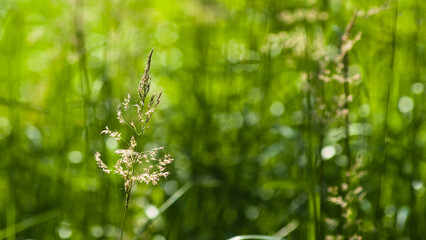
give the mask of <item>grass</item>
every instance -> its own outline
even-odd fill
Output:
[[[125,140],[125,131],[112,131],[108,127],[100,133],[106,135],[118,142],[123,142],[127,145],[127,149],[118,149],[114,152],[121,157],[114,165],[114,169],[109,169],[107,165],[102,161],[100,152],[96,152],[95,157],[98,166],[104,172],[108,174],[112,172],[119,175],[124,180],[124,189],[126,197],[124,215],[121,230],[120,239],[123,239],[124,230],[130,199],[132,189],[136,183],[141,183],[157,185],[161,178],[166,178],[170,172],[166,171],[166,165],[170,164],[173,160],[169,154],[159,154],[165,147],[157,147],[147,151],[138,151],[138,143],[140,144],[141,137],[149,127],[149,123],[155,111],[161,100],[162,91],[156,96],[155,92],[151,97],[147,99],[150,89],[151,81],[150,72],[151,61],[153,50],[151,50],[145,69],[144,74],[141,79],[137,90],[138,96],[135,101],[129,94],[119,106],[116,113],[118,122],[132,131],[130,140]],[[137,115],[137,123],[132,119],[132,115]],[[131,114],[125,115],[126,111]]]
[[[418,239],[426,233],[421,224],[425,221],[425,159],[426,129],[424,124],[425,82],[424,72],[425,4],[421,1],[264,1],[97,1],[5,1],[0,3],[0,181],[0,239],[120,239],[145,239],[336,239],[360,236],[364,239]],[[97,165],[95,154],[99,152],[105,168],[113,173],[120,151],[146,152],[163,145],[175,160],[167,167],[171,174],[155,186],[132,181],[139,171],[128,174],[105,174]],[[153,46],[155,50],[149,70],[153,80],[150,89],[153,93],[163,91],[153,119],[149,114],[138,115],[138,107],[126,111],[122,100],[130,93],[129,107],[137,104],[144,90],[137,85],[144,76],[147,57]],[[356,39],[359,31],[362,37],[344,55],[344,42]],[[139,116],[149,117],[150,130],[146,130]],[[116,109],[120,105],[124,124],[120,124]],[[145,106],[149,105],[151,95],[146,97]],[[118,133],[124,141],[115,142]],[[132,150],[131,137],[137,145]]]

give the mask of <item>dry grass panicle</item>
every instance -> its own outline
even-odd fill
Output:
[[[341,211],[341,216],[338,218],[326,218],[325,220],[328,227],[332,232],[339,226],[343,229],[346,234],[350,236],[350,239],[362,239],[361,234],[367,232],[368,229],[363,228],[363,220],[358,212],[360,204],[365,198],[368,192],[361,186],[361,182],[366,173],[363,169],[362,157],[359,157],[352,167],[346,172],[347,181],[343,182],[340,186],[332,186],[327,188],[328,196],[327,201],[339,207]],[[339,239],[338,235],[329,234],[326,239]]]
[[[108,126],[101,133],[109,136],[118,141],[124,141],[129,147],[114,151],[119,157],[112,170],[102,161],[100,152],[95,153],[95,158],[98,165],[103,171],[109,174],[111,172],[120,175],[124,181],[126,194],[129,194],[135,183],[151,183],[155,185],[163,178],[167,177],[169,173],[166,169],[166,165],[170,164],[173,160],[170,154],[159,154],[164,151],[164,147],[158,147],[148,151],[140,152],[136,150],[138,145],[137,140],[139,136],[143,135],[149,126],[148,124],[161,100],[162,93],[156,94],[152,94],[151,98],[147,99],[150,89],[151,80],[149,70],[150,72],[151,61],[153,49],[149,55],[144,74],[141,79],[137,91],[138,93],[134,100],[131,94],[127,94],[123,101],[118,107],[116,115],[118,120],[121,125],[129,127],[135,133],[131,136],[130,141],[126,141],[123,137],[121,132],[115,130],[111,130]],[[137,123],[131,120],[131,114],[136,112],[138,121]],[[125,112],[130,115],[124,115]]]

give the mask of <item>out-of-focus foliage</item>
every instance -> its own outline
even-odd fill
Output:
[[[94,153],[99,150],[108,166],[116,161],[115,150],[120,147],[113,139],[99,134],[107,125],[112,128],[117,127],[116,108],[128,92],[135,92],[151,48],[155,48],[151,67],[152,89],[163,90],[163,98],[142,141],[146,149],[164,145],[175,160],[169,177],[157,186],[137,185],[133,189],[125,230],[125,239],[131,239],[144,227],[140,235],[144,239],[193,240],[225,239],[240,235],[284,236],[288,239],[315,239],[341,237],[348,239],[356,233],[366,239],[421,239],[426,233],[426,205],[425,196],[426,166],[425,83],[425,21],[426,3],[420,0],[398,1],[351,1],[329,0],[316,1],[186,0],[181,1],[113,0],[96,1],[70,0],[47,1],[0,0],[0,239],[117,239],[124,212],[125,198],[122,179],[102,173],[96,164]],[[332,61],[340,54],[341,38],[356,12],[358,16],[351,29],[350,40],[362,31],[361,38],[342,60],[342,74],[353,78],[350,84],[324,81],[324,77],[335,73]],[[160,208],[174,193],[169,206]]]

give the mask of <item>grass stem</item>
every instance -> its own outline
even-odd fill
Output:
[[[126,191],[126,203],[124,215],[121,229],[120,240],[124,239],[123,238],[125,223],[127,213],[128,209],[128,208],[130,197],[131,190],[129,190],[128,194]]]

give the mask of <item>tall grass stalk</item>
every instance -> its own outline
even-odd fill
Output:
[[[386,77],[386,81],[385,110],[383,130],[384,136],[383,140],[384,150],[383,165],[381,175],[380,187],[378,193],[377,203],[376,208],[376,225],[381,227],[384,214],[383,192],[385,188],[386,181],[388,168],[388,146],[390,138],[389,133],[389,118],[390,104],[392,89],[394,78],[394,70],[396,46],[398,13],[398,0],[396,0],[392,27],[391,55],[390,57],[389,68],[390,68],[389,77]],[[388,235],[383,231],[377,231],[380,237],[381,233],[385,236]]]
[[[344,95],[346,100],[344,104],[343,108],[348,110],[347,114],[345,114],[344,119],[344,127],[345,135],[344,139],[345,149],[345,153],[348,160],[347,169],[348,171],[351,167],[351,150],[349,141],[350,135],[349,128],[350,130],[349,111],[350,113],[349,106],[349,102],[348,100],[350,96],[349,81],[347,80],[343,82],[344,90]],[[347,26],[344,34],[341,38],[340,43],[340,52],[345,51],[343,50],[344,46],[344,43],[349,39],[351,31],[355,23],[357,17],[357,13],[356,11],[350,22]],[[349,57],[346,53],[343,59],[343,75],[345,79],[349,79]]]
[[[112,173],[120,175],[123,179],[126,198],[124,215],[121,229],[120,240],[123,236],[132,188],[137,183],[143,183],[156,185],[161,178],[165,178],[170,174],[166,170],[166,165],[170,164],[173,160],[169,154],[160,154],[165,147],[159,147],[146,151],[139,151],[140,147],[140,136],[144,134],[149,127],[149,123],[155,111],[161,100],[162,93],[157,94],[155,93],[148,97],[151,85],[150,69],[153,50],[151,50],[147,62],[144,73],[140,81],[137,91],[137,96],[133,97],[129,94],[125,97],[123,102],[118,106],[116,115],[119,123],[131,131],[131,135],[130,140],[126,140],[125,131],[118,131],[112,130],[107,126],[100,134],[105,134],[119,142],[123,142],[128,146],[127,149],[119,149],[114,152],[121,157],[111,170],[102,160],[101,155],[98,151],[95,155],[96,161],[101,170],[107,174]],[[135,123],[133,117],[139,120]]]
[[[423,123],[424,113],[425,97],[424,99],[425,93],[424,93],[415,99],[416,104],[413,110],[412,116],[410,145],[412,149],[410,153],[411,162],[412,166],[412,171],[410,175],[409,183],[408,187],[410,188],[410,205],[413,209],[411,214],[409,222],[412,227],[409,235],[411,239],[420,239],[421,237],[418,228],[420,214],[419,213],[417,190],[414,188],[413,184],[417,183],[421,179],[420,168],[418,160],[421,156],[421,148],[420,150],[417,144],[417,141],[421,127]],[[413,49],[414,63],[415,61],[414,75],[411,81],[411,84],[416,84],[421,78],[421,71],[422,59],[417,46],[419,46],[421,37],[420,32],[421,32],[420,25],[420,11],[421,13],[419,2],[416,2],[416,6],[415,17],[416,23],[415,46]]]
[[[91,91],[91,85],[87,67],[87,55],[85,43],[84,24],[83,14],[84,4],[83,0],[78,0],[75,2],[74,23],[75,46],[78,58],[78,62],[80,79],[80,91],[81,97],[83,101],[83,107],[82,111],[83,113],[84,135],[84,156],[85,158],[91,155],[90,148],[90,135],[89,118],[88,113],[91,107],[90,99]],[[82,221],[86,223],[89,220],[85,217]],[[88,171],[89,165],[86,165],[85,171]],[[88,208],[87,204],[85,206],[85,212]]]
[[[123,239],[124,230],[126,218],[128,210],[129,203],[130,199],[130,195],[131,193],[129,190],[128,194],[126,191],[126,199],[125,210],[122,223],[121,228],[120,240],[121,239]]]
[[[314,143],[313,128],[314,130],[313,117],[313,109],[311,100],[312,98],[312,76],[310,73],[310,66],[309,61],[310,55],[309,50],[309,32],[308,27],[306,21],[304,23],[305,44],[305,48],[303,62],[303,69],[306,74],[307,87],[304,98],[306,102],[305,109],[305,124],[307,140],[307,144],[305,145],[305,149],[307,160],[307,175],[309,179],[308,205],[309,219],[308,224],[307,239],[313,240],[318,238],[319,229],[319,222],[317,196],[316,188],[317,184],[316,175],[316,160],[314,152],[313,154]]]

